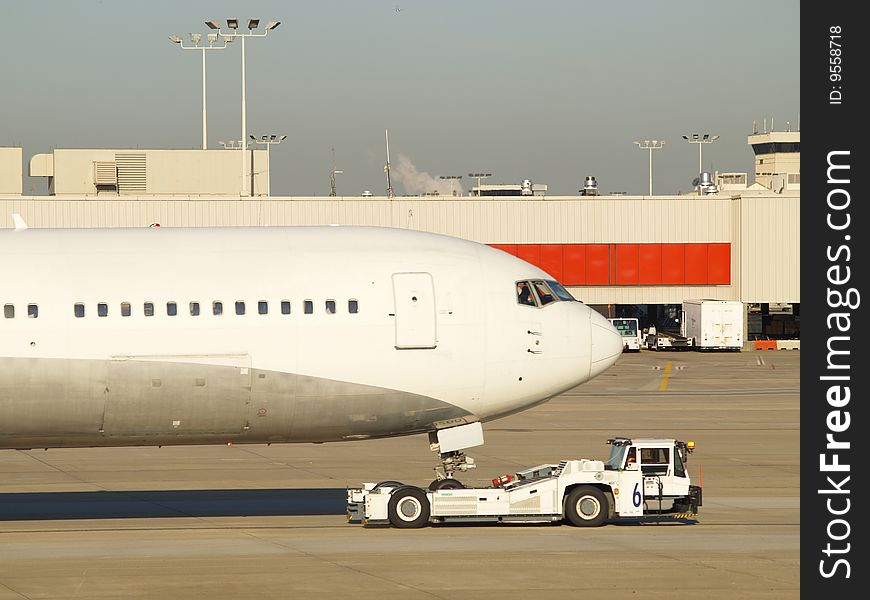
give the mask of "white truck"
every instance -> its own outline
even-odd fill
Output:
[[[624,347],[624,351],[640,351],[642,334],[639,328],[639,320],[636,318],[609,318],[608,320],[617,330],[622,337]]]
[[[688,455],[694,448],[694,443],[670,439],[633,439],[618,437],[608,440],[610,455],[606,461],[582,459],[542,465],[494,479],[490,488],[465,488],[459,482],[433,490],[403,484],[397,481],[384,481],[347,489],[347,521],[367,526],[390,525],[399,528],[419,528],[431,523],[464,522],[552,522],[564,520],[573,525],[583,527],[601,526],[608,521],[630,518],[635,519],[654,516],[685,519],[695,516],[702,503],[702,488],[691,484],[687,465]]]
[[[681,332],[684,337],[693,340],[693,346],[699,350],[741,350],[744,342],[744,310],[743,303],[739,301],[731,301],[707,299],[683,300]]]

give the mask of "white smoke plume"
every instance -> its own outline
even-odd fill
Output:
[[[444,196],[452,196],[454,192],[458,195],[463,195],[463,190],[461,182],[457,180],[442,179],[432,176],[427,172],[418,171],[409,158],[399,153],[397,163],[391,166],[391,177],[403,186],[407,194],[418,195],[437,193]]]

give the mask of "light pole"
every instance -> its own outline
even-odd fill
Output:
[[[271,173],[270,150],[271,146],[279,144],[288,136],[284,135],[279,135],[274,134],[270,135],[264,135],[259,139],[252,135],[249,137],[254,143],[259,144],[266,145],[267,151],[267,180],[269,183],[269,194],[270,196],[271,185],[270,181]],[[252,194],[253,192],[253,157],[252,155]]]
[[[477,179],[478,198],[481,194],[481,179],[491,177],[491,173],[469,173],[468,176]]]
[[[337,194],[336,187],[336,175],[344,172],[341,170],[337,170],[335,164],[335,155],[334,148],[332,148],[332,170],[330,176],[330,192],[329,196],[334,198]]]
[[[653,196],[653,171],[652,167],[653,159],[653,150],[661,149],[666,142],[662,140],[644,140],[643,142],[635,141],[633,142],[641,149],[649,149],[649,196]]]
[[[694,133],[690,135],[683,135],[682,138],[688,142],[694,144],[698,144],[699,152],[699,167],[698,171],[699,175],[703,172],[702,151],[703,144],[708,144],[717,140],[721,136],[717,135],[703,134]]]
[[[232,41],[232,38],[223,38],[224,46],[214,46],[214,43],[219,39],[219,34],[215,33],[207,34],[207,38],[208,46],[199,46],[202,36],[200,33],[191,33],[190,38],[195,46],[185,46],[181,38],[176,35],[170,35],[169,38],[172,42],[178,44],[183,50],[200,50],[202,55],[202,150],[207,149],[207,131],[206,108],[206,50],[220,50],[227,47],[227,43]]]
[[[442,175],[438,177],[442,180],[450,180],[451,190],[451,194],[455,196],[454,181],[461,179],[463,177],[460,175]]]
[[[238,33],[238,19],[227,19],[227,26],[230,32],[226,33],[222,31],[218,22],[214,20],[204,22],[210,28],[218,31],[220,35],[230,38],[240,37],[242,42],[241,47],[241,85],[242,91],[241,100],[242,150],[246,149],[247,132],[246,127],[246,74],[245,41],[247,37],[264,37],[281,23],[277,21],[269,22],[262,33],[254,33],[259,25],[259,19],[248,19],[248,33]],[[241,195],[245,195],[246,177],[245,153],[242,152],[242,172]],[[250,194],[253,195],[253,189]]]

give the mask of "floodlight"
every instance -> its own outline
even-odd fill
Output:
[[[210,28],[214,30],[219,30],[220,26],[218,22],[214,20],[209,20],[211,21],[206,21],[205,24]]]
[[[238,19],[227,19],[227,24],[228,28],[233,29],[235,29],[234,30],[238,28]]]
[[[182,39],[177,35],[169,35],[168,38],[173,42],[178,44],[182,43]]]
[[[207,35],[207,39],[209,44],[213,44],[217,41],[218,37],[219,37],[217,33],[210,33],[208,34]]]
[[[190,38],[193,43],[197,45],[198,45],[202,38],[201,34],[197,33],[190,33]]]
[[[256,137],[253,135],[249,135],[250,139],[256,141]]]
[[[249,19],[248,24],[248,30],[252,30],[257,28],[259,23],[259,19]]]
[[[282,140],[286,139],[287,135],[282,135],[279,140],[280,141],[284,141]]]
[[[235,37],[235,36],[230,35],[228,36],[223,36],[224,42],[226,43],[230,43],[234,41]]]
[[[280,21],[272,21],[267,24],[266,29],[269,30],[275,29],[276,27],[280,25]]]

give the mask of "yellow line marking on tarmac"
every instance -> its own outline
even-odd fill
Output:
[[[672,369],[672,362],[670,361],[666,364],[659,387],[659,391],[666,391],[668,385],[668,381],[670,373]]]

